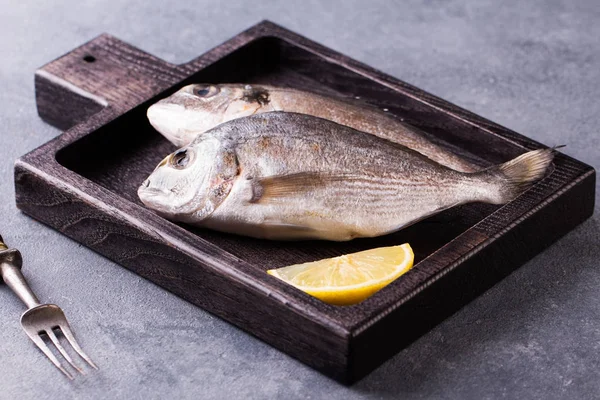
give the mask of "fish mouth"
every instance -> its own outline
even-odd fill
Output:
[[[147,117],[151,125],[157,130],[164,135],[168,135],[169,137],[178,138],[177,131],[173,126],[178,126],[178,117],[185,111],[183,106],[176,104],[158,102],[147,109]]]
[[[151,187],[145,187],[143,184],[138,190],[138,197],[141,202],[147,207],[154,210],[160,215],[170,215],[168,205],[171,192],[168,192],[157,188]]]
[[[160,196],[167,196],[171,194],[171,192],[170,191],[166,191],[155,187],[150,187],[146,186],[146,183],[142,184],[138,189],[138,196],[145,204],[146,200]]]
[[[166,194],[168,193],[164,191],[159,189],[154,188],[150,188],[142,187],[141,189],[140,187],[140,192],[145,194],[148,195],[153,195]]]

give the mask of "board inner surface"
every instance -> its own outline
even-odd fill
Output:
[[[348,97],[357,97],[377,107],[388,109],[391,114],[427,132],[433,141],[451,149],[483,167],[506,161],[523,152],[522,148],[499,137],[480,129],[395,90],[388,88],[346,68],[278,38],[268,37],[256,40],[203,69],[185,81],[123,115],[58,152],[56,158],[61,165],[130,201],[142,205],[137,196],[137,189],[159,162],[176,148],[151,127],[146,117],[148,106],[187,84],[204,82],[213,83],[265,83],[311,90]],[[499,206],[473,203],[446,211],[396,233],[382,237],[341,243],[319,241],[301,242],[278,242],[254,239],[185,226],[181,226],[259,269],[264,270],[377,247],[395,245],[409,242],[415,251],[416,262],[422,260],[495,211]]]

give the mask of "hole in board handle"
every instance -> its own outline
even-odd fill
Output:
[[[83,59],[85,62],[92,63],[96,61],[96,58],[94,56],[90,55],[87,55],[83,57]]]

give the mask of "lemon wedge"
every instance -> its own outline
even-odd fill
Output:
[[[298,264],[266,271],[267,273],[282,280],[311,295],[327,303],[337,305],[351,305],[362,301],[375,293],[412,268],[414,259],[412,248],[408,243],[399,246],[383,247],[302,264]]]

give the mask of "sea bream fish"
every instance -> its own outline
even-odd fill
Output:
[[[195,84],[186,86],[170,96],[152,105],[146,112],[152,126],[178,147],[186,146],[199,134],[207,131],[220,124],[234,119],[256,114],[275,111],[294,112],[323,118],[401,144],[422,154],[442,165],[464,172],[472,172],[478,169],[469,162],[431,141],[424,132],[403,122],[386,112],[371,106],[348,99],[329,96],[301,90],[263,85],[223,84],[216,85],[206,84]]]
[[[317,239],[343,241],[361,237],[372,237],[391,233],[441,211],[464,203],[479,202],[501,204],[511,201],[544,175],[553,157],[553,149],[531,151],[503,164],[473,173],[459,172],[443,166],[408,148],[327,120],[296,113],[273,112],[256,115],[222,124],[198,137],[190,144],[166,157],[138,190],[139,197],[145,205],[168,219],[221,231],[260,238],[283,240]]]

